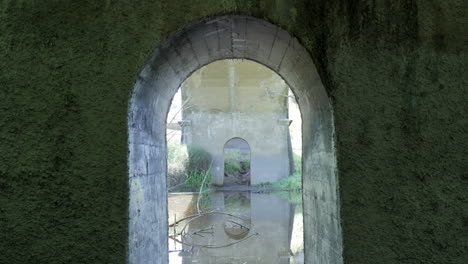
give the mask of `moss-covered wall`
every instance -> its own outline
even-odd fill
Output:
[[[467,22],[468,4],[465,0],[409,0],[403,1],[355,0],[278,0],[274,1],[258,0],[166,0],[64,1],[0,0],[0,263],[125,263],[127,238],[127,108],[131,89],[137,74],[154,47],[171,32],[190,22],[208,16],[226,13],[243,13],[266,19],[285,28],[300,39],[315,60],[334,103],[337,141],[344,242],[345,263],[466,263],[468,216],[466,186],[468,182],[468,77]]]

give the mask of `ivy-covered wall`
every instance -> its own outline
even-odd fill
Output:
[[[342,211],[345,263],[465,263],[467,256],[468,198],[466,188],[468,181],[468,47],[468,3],[464,0],[408,0],[404,1],[376,0],[236,0],[140,0],[74,1],[0,0],[0,263],[125,263],[127,238],[127,107],[133,83],[150,52],[169,34],[186,24],[205,17],[229,13],[239,13],[263,18],[286,29],[303,43],[314,59],[334,103]]]

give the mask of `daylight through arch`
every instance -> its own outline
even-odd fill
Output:
[[[303,136],[303,194],[305,263],[342,263],[342,244],[339,209],[338,182],[334,141],[333,115],[330,101],[310,56],[301,44],[282,29],[265,21],[247,16],[231,15],[207,19],[188,26],[173,34],[152,53],[147,63],[139,75],[134,87],[128,114],[129,144],[129,182],[130,190],[129,219],[129,263],[167,263],[167,224],[166,153],[165,125],[168,109],[172,98],[183,81],[193,72],[201,67],[217,60],[233,58],[253,60],[271,69],[281,76],[295,94],[302,114]]]

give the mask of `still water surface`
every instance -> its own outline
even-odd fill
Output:
[[[300,193],[256,193],[248,191],[241,192],[227,191],[221,192],[219,191],[203,195],[200,200],[197,193],[169,193],[169,225],[189,216],[197,215],[199,209],[202,215],[197,217],[190,217],[179,223],[174,227],[169,227],[169,235],[176,239],[169,239],[169,264],[203,263],[202,264],[289,264],[303,263],[303,243],[302,206],[300,202]]]

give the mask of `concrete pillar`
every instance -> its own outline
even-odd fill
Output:
[[[212,157],[213,161],[211,170],[212,180],[212,184],[216,186],[222,186],[224,181],[224,156],[222,152],[212,153]]]
[[[294,171],[294,164],[292,150],[291,140],[289,128],[292,122],[292,120],[286,118],[284,119],[279,119],[278,121],[278,125],[283,127],[282,128],[282,133],[283,133],[286,140],[287,156],[285,158],[287,162],[287,169],[286,171],[288,172],[286,176],[287,176],[291,175]]]
[[[191,127],[192,123],[191,120],[182,120],[177,122],[180,125],[181,129],[181,144],[191,144],[192,142],[192,138]]]

